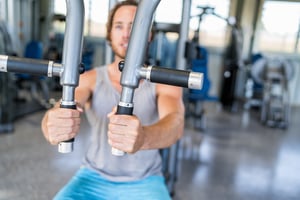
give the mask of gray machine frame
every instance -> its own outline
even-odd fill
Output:
[[[195,89],[202,89],[203,74],[184,70],[184,44],[187,37],[188,16],[183,14],[180,35],[176,69],[172,69],[153,66],[145,66],[144,62],[147,44],[151,27],[154,12],[161,0],[141,0],[139,3],[131,34],[131,38],[129,42],[128,50],[126,55],[120,82],[122,88],[120,100],[118,105],[117,114],[123,114],[132,115],[133,109],[133,101],[134,91],[138,86],[140,79],[146,79],[153,82]],[[83,37],[84,15],[84,5],[83,0],[66,0],[67,12],[65,36],[63,48],[63,59],[61,64],[50,61],[21,58],[4,55],[0,55],[0,72],[12,72],[46,76],[49,77],[56,76],[60,77],[60,83],[63,89],[62,94],[61,107],[72,109],[76,109],[76,105],[74,97],[75,89],[78,85],[79,79],[79,74],[83,71],[81,63]],[[176,168],[178,143],[170,148],[171,155],[167,155],[170,163],[175,169],[165,169],[171,171],[173,178],[168,185],[170,191],[172,190],[176,175]],[[73,151],[73,143],[74,139],[60,143],[58,147],[59,152],[66,153]],[[183,6],[183,13],[189,13],[191,0],[185,0]],[[120,156],[125,153],[116,149],[112,149],[112,154]]]
[[[118,105],[117,114],[125,114],[132,115],[133,109],[133,102],[134,90],[138,87],[139,79],[146,79],[152,82],[167,84],[196,89],[202,89],[202,74],[189,71],[151,66],[145,66],[144,63],[146,48],[154,12],[159,4],[160,0],[141,0],[138,6],[136,17],[135,17],[127,53],[125,58],[125,62],[120,81],[122,88],[120,100]],[[13,72],[47,76],[49,77],[56,76],[60,76],[60,83],[63,87],[61,106],[65,108],[76,109],[76,104],[74,98],[75,89],[78,85],[81,66],[82,45],[83,41],[84,5],[83,0],[72,1],[66,0],[67,10],[67,14],[65,36],[63,48],[63,59],[61,64],[50,61],[30,59],[21,58],[10,56],[0,55],[0,72]],[[66,153],[73,151],[73,138],[72,140],[60,143],[59,146],[59,152]],[[113,148],[112,153],[116,155],[125,155],[120,151]]]
[[[0,55],[0,72],[12,72],[30,74],[50,77],[55,76],[59,76],[62,89],[61,107],[73,109],[76,109],[76,105],[74,97],[75,89],[78,85],[79,79],[79,74],[82,69],[81,60],[83,39],[84,17],[84,4],[83,0],[78,0],[74,1],[70,0],[66,0],[67,13],[66,22],[65,36],[63,48],[63,55],[62,64],[51,61],[32,59],[13,57],[15,56]],[[66,153],[73,151],[73,138],[72,140],[60,143],[58,147],[59,152]]]

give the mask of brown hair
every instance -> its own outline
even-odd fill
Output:
[[[121,7],[124,6],[136,6],[136,7],[138,6],[138,2],[134,0],[125,0],[127,1],[123,1],[116,4],[113,9],[111,9],[107,22],[106,27],[107,28],[106,33],[106,39],[110,42],[111,42],[111,38],[110,34],[112,27],[113,19],[117,10]]]

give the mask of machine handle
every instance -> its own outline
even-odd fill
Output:
[[[63,69],[60,80],[60,84],[62,85],[62,96],[61,107],[63,108],[76,109],[75,96],[75,89],[79,83],[79,74],[82,70],[81,67],[82,67],[81,63],[83,40],[84,14],[84,1],[82,0],[70,1],[72,0],[66,0],[66,5],[67,11],[66,22],[65,35],[63,47],[63,56],[62,61]],[[62,142],[58,146],[58,151],[62,153],[68,153],[73,151],[73,143],[74,139],[70,139],[72,140]]]
[[[202,73],[194,72],[186,70],[182,70],[152,66],[147,66],[149,67],[145,67],[141,68],[140,74],[141,78],[145,78],[151,82],[159,83],[176,86],[188,88],[193,89],[201,89],[203,84],[203,75]]]
[[[28,58],[22,58],[13,56],[1,55],[0,56],[0,72],[11,72],[23,74],[29,74],[34,75],[51,77],[54,76],[60,76],[60,75],[62,71],[62,65],[58,63],[54,63],[53,61],[49,60],[40,60]]]
[[[128,115],[132,115],[133,113],[133,105],[131,104],[124,104],[120,102],[118,106],[117,105],[117,110],[116,114]],[[112,147],[111,152],[113,155],[117,156],[121,156],[125,155],[125,152],[122,151]]]
[[[73,151],[73,147],[74,139],[73,137],[72,139],[70,139],[66,141],[60,142],[58,145],[58,152],[63,153],[69,153]],[[63,105],[63,103],[61,103],[60,106],[60,108],[75,109],[76,109],[76,104],[74,105]]]

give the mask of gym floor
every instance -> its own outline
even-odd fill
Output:
[[[205,104],[206,130],[200,131],[193,128],[193,119],[187,117],[185,135],[181,140],[178,156],[178,175],[174,193],[174,200],[287,200],[300,200],[300,122],[300,108],[292,108],[290,124],[287,129],[272,128],[264,126],[259,122],[258,111],[240,112],[231,113],[224,111],[215,103]],[[61,154],[57,152],[57,147],[49,145],[43,138],[40,128],[40,121],[45,111],[39,111],[14,121],[14,133],[0,133],[0,200],[49,200],[68,180],[78,168],[88,142],[85,138],[87,134],[85,130],[89,128],[84,117],[80,135],[76,138],[74,152],[70,154]]]

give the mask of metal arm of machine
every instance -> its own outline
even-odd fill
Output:
[[[191,73],[187,71],[176,70],[156,67],[150,67],[142,68],[145,56],[146,49],[150,31],[153,15],[154,12],[160,1],[161,0],[141,0],[138,7],[132,30],[123,70],[122,71],[121,80],[122,90],[120,100],[117,109],[117,114],[121,114],[132,115],[133,111],[133,97],[135,88],[137,88],[140,79],[143,78],[147,79],[151,81],[156,82],[172,85],[180,86],[184,87],[189,86],[201,89],[202,85],[202,75],[198,73]],[[114,148],[112,148],[112,154],[118,156],[124,155],[124,152]]]
[[[141,78],[148,80],[151,82],[159,83],[176,86],[188,88],[193,89],[200,89],[202,88],[203,80],[203,74],[186,70],[181,70],[166,68],[155,66],[145,66],[140,69],[140,73],[139,74]]]
[[[62,99],[60,107],[72,109],[76,109],[76,104],[74,98],[75,89],[78,85],[79,81],[79,74],[84,71],[81,64],[82,47],[83,39],[84,15],[84,5],[83,0],[66,0],[67,14],[65,35],[63,47],[63,55],[62,64],[58,64],[50,61],[20,58],[10,56],[0,55],[0,72],[9,72],[26,73],[36,75],[49,76],[47,77],[60,76],[60,83],[63,87]],[[74,138],[68,141],[62,142],[58,145],[58,151],[62,153],[67,153],[73,151],[73,144]]]
[[[132,115],[133,109],[133,100],[134,90],[138,87],[139,77],[137,76],[139,68],[143,65],[144,57],[145,57],[146,47],[149,36],[150,29],[154,11],[161,0],[141,0],[138,6],[136,15],[134,20],[130,39],[128,48],[125,59],[125,64],[124,68],[122,72],[121,79],[122,90],[120,100],[117,109],[117,114],[123,114]],[[112,148],[112,154],[120,156],[124,155],[124,152],[114,148]]]
[[[61,76],[63,69],[63,68],[62,64],[56,63],[52,61],[44,60],[40,60],[24,58],[14,57],[15,56],[0,55],[0,72],[9,72],[20,73],[36,75],[43,76],[51,77],[56,76]]]
[[[63,53],[62,64],[64,68],[60,81],[60,83],[63,87],[62,99],[60,107],[72,109],[76,109],[76,103],[74,99],[75,88],[78,86],[79,80],[79,72],[78,68],[81,64],[82,47],[83,39],[84,17],[84,5],[83,0],[76,0],[78,1],[70,0],[66,0],[67,9],[66,24],[65,37],[63,47]],[[58,151],[62,153],[68,153],[73,151],[73,144],[74,138],[68,141],[62,142],[58,145]]]

